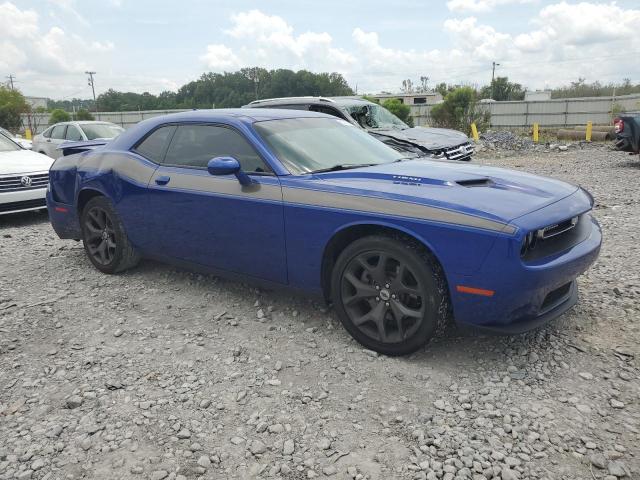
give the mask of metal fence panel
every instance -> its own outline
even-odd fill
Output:
[[[96,121],[104,121],[114,123],[121,126],[126,129],[131,127],[141,121],[145,119],[167,114],[185,111],[181,109],[174,110],[162,110],[140,111],[112,112],[99,112],[93,113]],[[34,135],[42,132],[49,127],[49,113],[40,113],[29,115],[23,114],[22,117],[23,128],[28,128],[30,123]]]
[[[491,127],[527,127],[537,123],[541,126],[547,126],[551,127],[584,125],[590,121],[596,124],[610,124],[612,119],[611,111],[615,105],[619,106],[626,111],[640,111],[640,94],[623,96],[564,99],[533,101],[494,102],[481,105],[491,113]],[[94,114],[96,120],[107,121],[120,125],[124,128],[129,128],[144,119],[185,110],[159,110],[155,111],[101,112]],[[410,105],[412,117],[416,126],[428,126],[432,124],[431,111],[434,105]],[[31,115],[34,134],[40,133],[48,128],[49,113]],[[22,115],[24,128],[29,126],[27,115]]]
[[[613,97],[601,97],[547,100],[541,101],[522,101],[494,102],[482,104],[491,114],[491,127],[527,127],[537,123],[541,126],[547,126],[551,127],[585,125],[590,121],[596,124],[611,124],[613,106],[619,106],[625,111],[640,111],[640,94]],[[432,106],[410,106],[415,125],[427,126],[432,123],[430,113]]]

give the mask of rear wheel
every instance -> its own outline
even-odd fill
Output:
[[[434,334],[437,328],[446,318],[446,288],[437,262],[420,246],[410,240],[385,236],[372,236],[357,240],[348,246],[337,259],[332,275],[332,300],[342,322],[349,333],[366,348],[388,355],[404,355],[415,351],[424,345]]]
[[[135,266],[139,260],[139,255],[129,241],[121,221],[110,201],[102,195],[89,200],[83,210],[81,217],[81,223],[85,252],[94,266],[99,270],[105,273],[112,274]]]

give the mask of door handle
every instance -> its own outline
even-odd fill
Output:
[[[52,140],[48,138],[46,141],[46,142],[50,143],[51,141]]]
[[[170,177],[168,176],[160,176],[155,179],[155,183],[158,185],[166,185],[169,183],[170,179]]]

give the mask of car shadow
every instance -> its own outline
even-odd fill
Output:
[[[48,213],[45,208],[42,210],[30,211],[22,212],[0,215],[0,229],[9,228],[18,228],[27,226],[31,226],[47,222],[49,221]]]
[[[407,356],[396,357],[394,361],[435,367],[443,373],[480,362],[488,367],[504,364],[506,352],[520,363],[525,362],[529,351],[550,355],[554,347],[548,338],[570,335],[567,323],[571,320],[562,318],[527,333],[516,335],[489,334],[466,328],[459,328],[452,321],[420,350]],[[208,289],[207,285],[241,297],[250,293],[251,298],[259,297],[263,306],[273,305],[277,312],[299,311],[297,319],[305,323],[305,328],[314,327],[322,329],[330,322],[334,329],[330,335],[337,351],[345,349],[363,349],[342,326],[336,312],[319,297],[283,287],[266,286],[257,282],[239,280],[201,271],[178,267],[149,259],[144,259],[134,269],[118,274],[124,276],[133,276],[140,280],[152,282],[153,276],[171,274],[171,283],[178,291],[197,287]],[[276,315],[271,319],[272,325],[287,328],[293,319],[287,316],[280,318]],[[79,247],[75,253],[79,261],[84,255],[84,251]],[[87,259],[86,268],[92,268]],[[245,308],[252,309],[248,304]],[[301,337],[305,334],[298,332]]]

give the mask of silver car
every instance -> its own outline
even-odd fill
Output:
[[[33,143],[32,150],[56,158],[61,155],[57,148],[63,143],[69,141],[84,141],[100,139],[111,139],[116,137],[125,130],[121,127],[110,122],[92,121],[74,121],[70,122],[63,122],[55,124],[50,127],[41,134],[36,135],[33,139]]]

